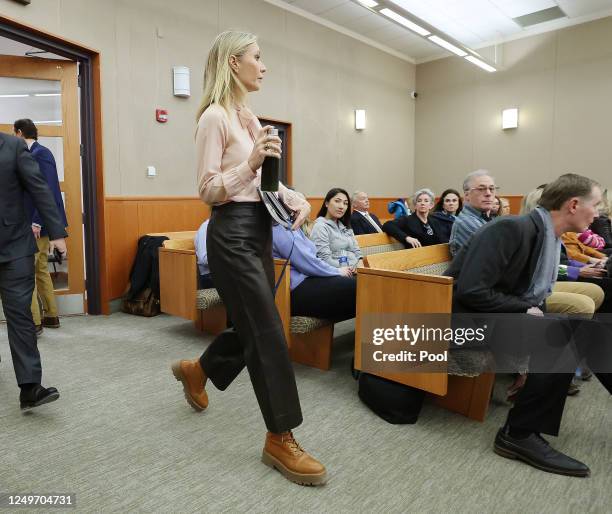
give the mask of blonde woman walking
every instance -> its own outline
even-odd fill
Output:
[[[272,228],[271,219],[257,192],[261,178],[261,167],[265,157],[280,157],[282,140],[268,134],[268,127],[262,127],[257,119],[246,106],[247,95],[260,89],[266,71],[255,34],[227,31],[217,37],[209,54],[204,77],[204,95],[198,116],[196,139],[199,193],[203,201],[213,207],[207,235],[208,260],[214,283],[234,325],[216,337],[200,358],[173,363],[172,369],[176,379],[182,382],[187,401],[198,412],[209,406],[205,386],[208,379],[220,390],[225,390],[246,366],[268,431],[262,455],[263,463],[279,470],[287,479],[302,485],[320,485],[326,482],[326,468],[302,449],[291,432],[303,421],[292,365],[290,361],[282,324],[273,298],[274,270],[272,255]],[[295,229],[302,224],[310,212],[310,206],[303,197],[279,184],[279,196],[296,214]]]

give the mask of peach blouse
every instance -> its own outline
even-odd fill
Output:
[[[207,108],[199,119],[195,138],[198,173],[198,186],[199,194],[203,201],[210,205],[220,205],[230,202],[252,202],[261,201],[256,188],[260,186],[261,168],[253,171],[247,162],[262,124],[258,120],[247,107],[234,107],[229,113],[218,104],[213,104]],[[295,210],[309,204],[301,194],[288,189],[279,183],[279,195],[288,207]]]

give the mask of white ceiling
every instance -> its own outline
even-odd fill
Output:
[[[474,49],[557,29],[612,15],[612,0],[392,0],[399,6],[465,45]],[[351,0],[265,0],[270,3],[319,21],[350,35],[412,61],[419,62],[452,55],[421,37],[414,34]],[[539,24],[525,29],[516,23],[513,18],[551,7],[559,6],[568,17]]]

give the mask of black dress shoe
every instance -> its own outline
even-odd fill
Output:
[[[22,391],[20,395],[20,408],[23,410],[30,409],[56,400],[61,396],[55,387],[46,388],[40,385],[38,385],[26,392]]]
[[[498,432],[495,440],[494,451],[501,456],[512,459],[518,459],[524,461],[532,466],[547,472],[570,476],[583,477],[589,476],[590,472],[589,468],[583,463],[572,458],[552,448],[548,442],[538,434],[534,433],[523,439],[515,438],[509,435],[507,427],[503,427]]]

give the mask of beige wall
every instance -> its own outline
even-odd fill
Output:
[[[320,195],[333,186],[365,189],[373,195],[393,195],[411,190],[414,179],[414,103],[407,92],[414,88],[415,66],[328,29],[259,0],[37,0],[25,8],[10,0],[0,0],[0,13],[99,50],[101,54],[104,118],[105,191],[107,195],[195,195],[195,160],[193,150],[194,117],[199,103],[205,57],[213,38],[221,30],[236,28],[259,33],[264,62],[269,68],[262,91],[250,97],[253,109],[260,116],[293,122],[293,184],[307,195]],[[191,99],[179,99],[172,96],[171,68],[174,64],[191,67]],[[356,107],[367,109],[368,128],[360,134],[354,130],[353,111]],[[169,123],[162,125],[153,121],[156,106],[169,109]],[[144,174],[147,165],[157,166],[158,178],[148,180]]]
[[[415,186],[432,186],[437,193],[446,187],[460,187],[465,173],[478,168],[487,168],[495,175],[502,191],[508,194],[522,194],[562,173],[571,171],[587,175],[612,186],[612,150],[610,123],[612,119],[612,16],[601,20],[501,45],[503,70],[490,75],[457,58],[449,58],[417,65],[417,84]],[[501,131],[501,109],[512,106],[519,106],[519,129],[507,131]]]

